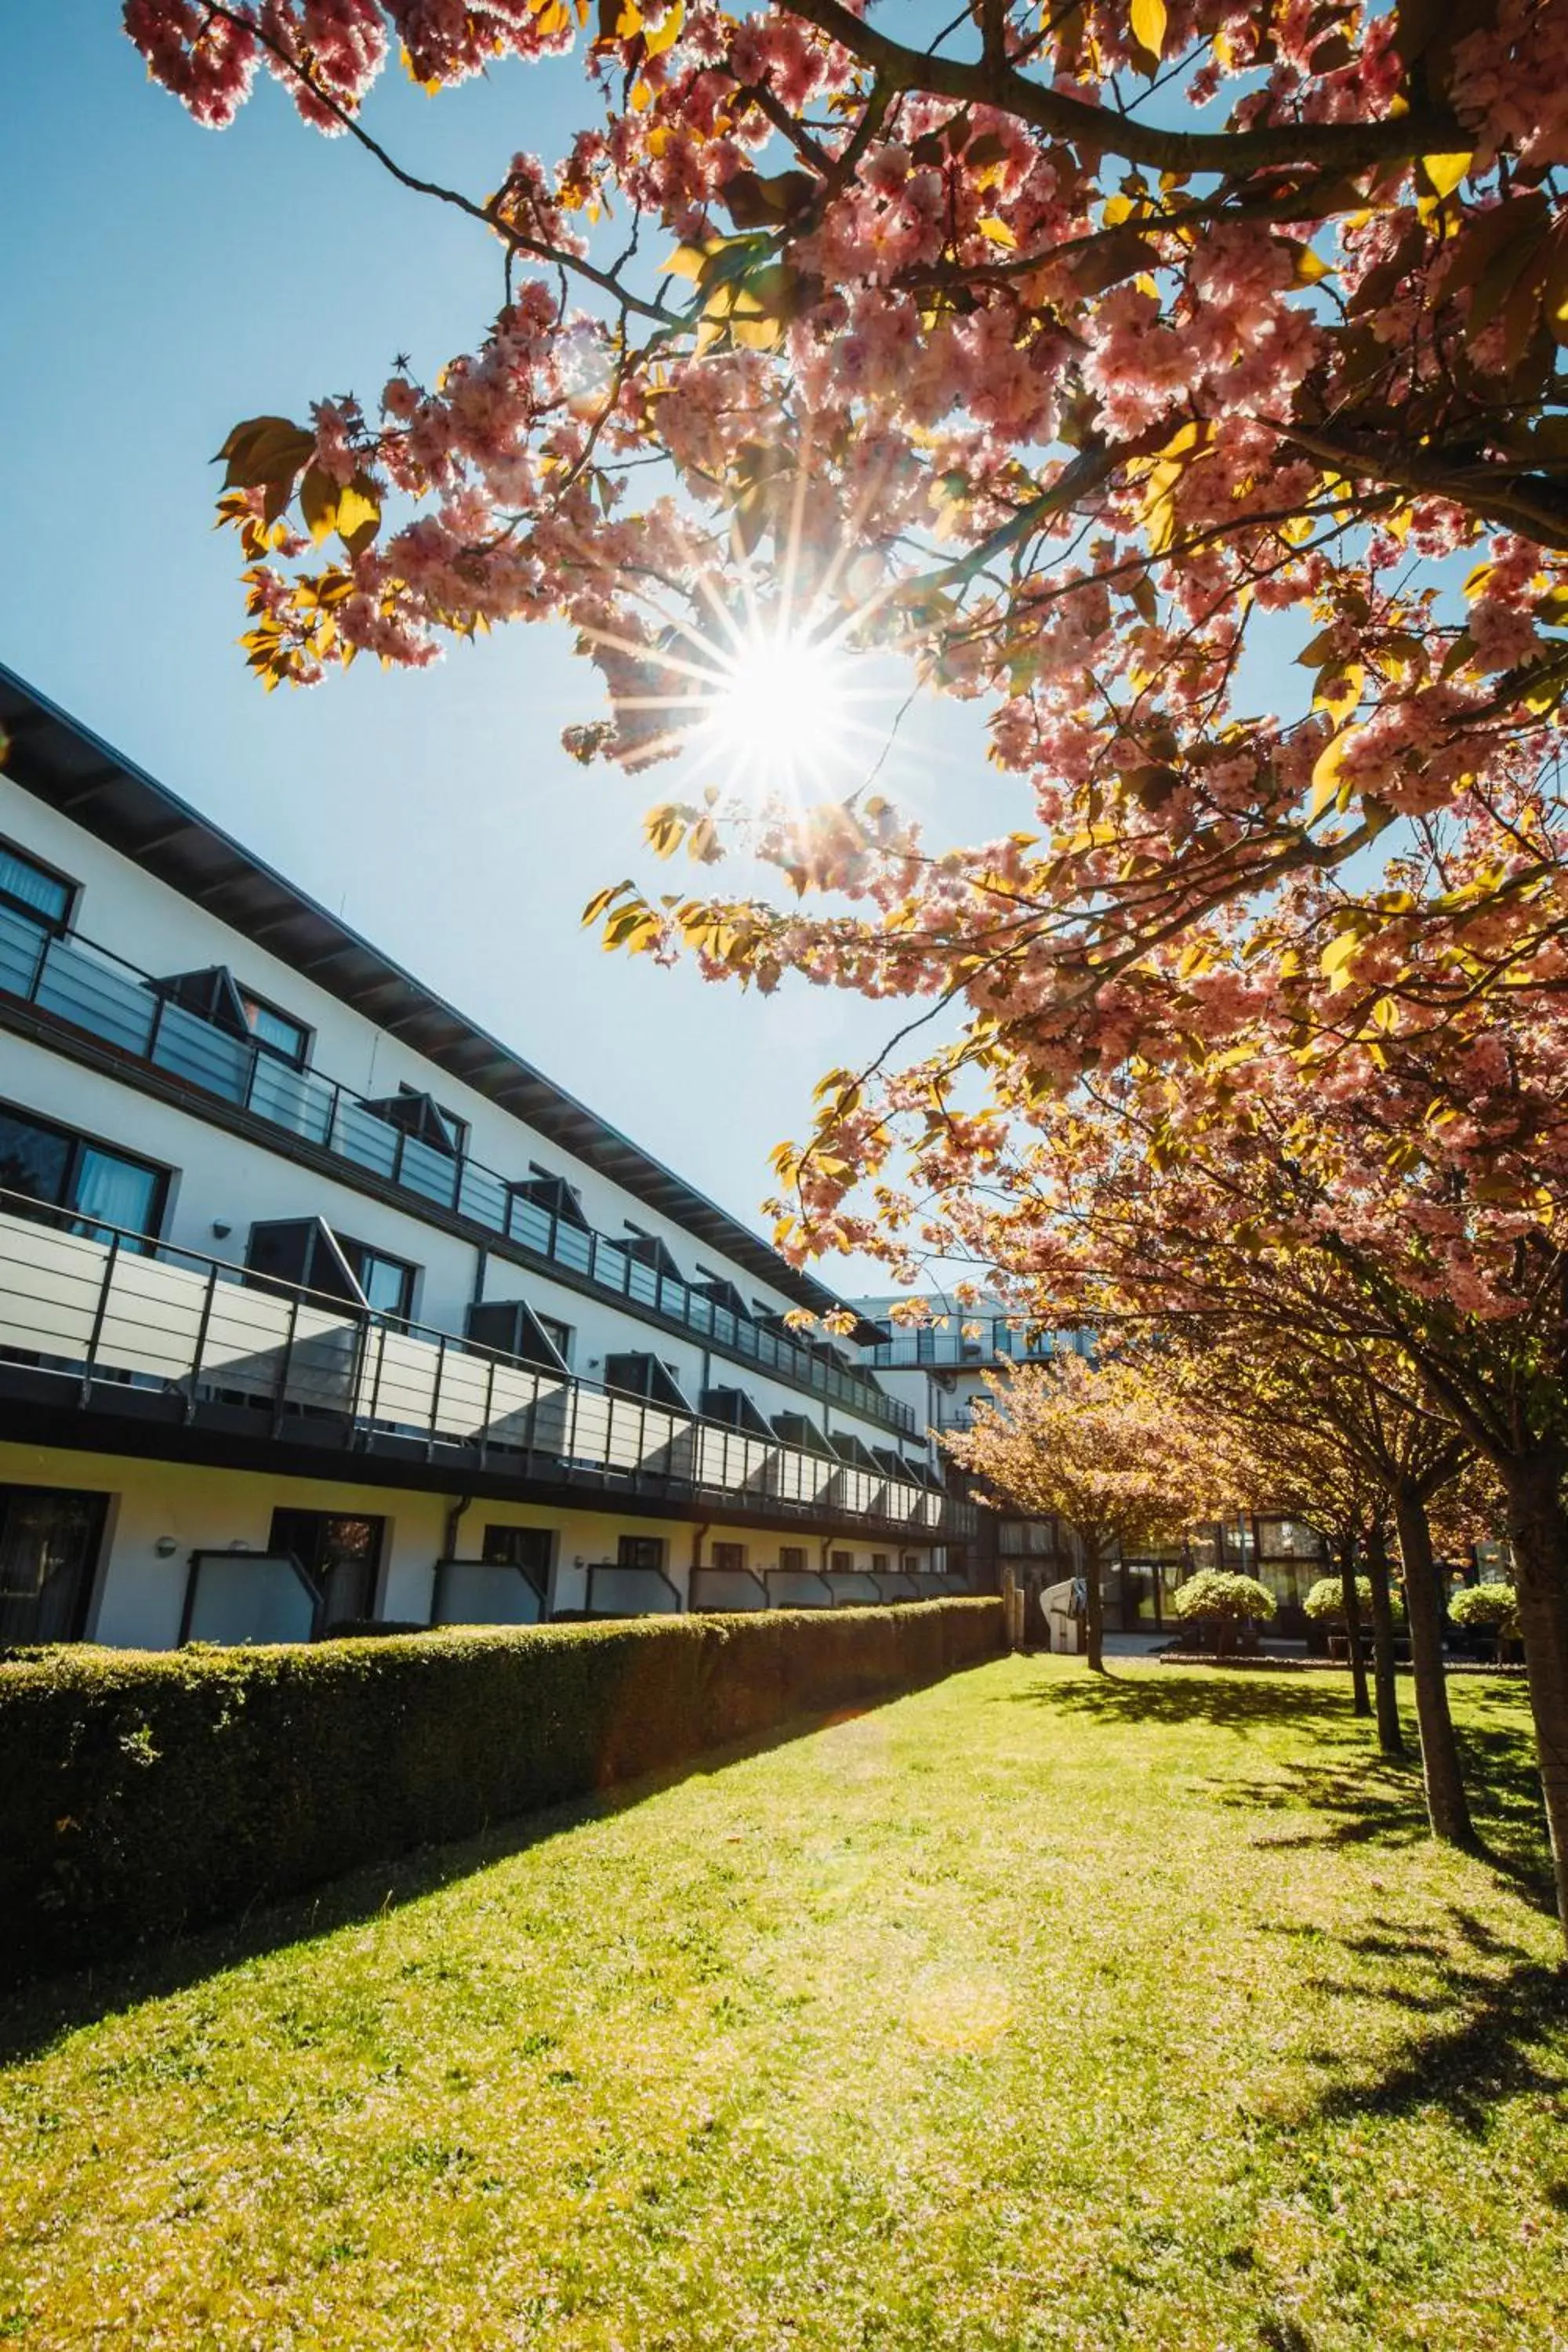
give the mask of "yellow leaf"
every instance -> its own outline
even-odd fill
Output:
[[[684,20],[684,0],[673,0],[658,27],[647,27],[645,23],[645,52],[650,56],[657,55],[672,46],[680,34]]]
[[[1321,968],[1325,975],[1330,975],[1341,970],[1357,952],[1361,944],[1360,934],[1352,929],[1338,935],[1324,951],[1321,959]]]
[[[1314,696],[1314,707],[1327,709],[1338,724],[1342,725],[1359,703],[1365,680],[1364,666],[1356,661],[1326,669],[1321,673]]]
[[[1358,730],[1347,729],[1335,735],[1320,754],[1313,770],[1311,799],[1307,822],[1313,823],[1342,791],[1341,770],[1344,757]]]
[[[978,230],[992,242],[1009,249],[1016,249],[1017,242],[1015,233],[1004,220],[994,215],[981,217],[977,223]]]
[[[1163,58],[1167,26],[1167,13],[1164,0],[1131,0],[1131,26],[1135,39],[1156,58]]]
[[[1458,185],[1469,169],[1473,159],[1471,151],[1428,155],[1422,158],[1423,166],[1429,183],[1439,198],[1446,197]]]

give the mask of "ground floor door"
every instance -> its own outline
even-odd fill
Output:
[[[385,1525],[384,1518],[279,1508],[273,1512],[269,1549],[274,1553],[291,1553],[322,1593],[321,1627],[367,1619],[373,1612]]]
[[[0,1646],[79,1640],[84,1630],[94,1570],[100,1552],[108,1498],[104,1494],[5,1485],[0,1487]]]

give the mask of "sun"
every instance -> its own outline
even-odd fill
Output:
[[[851,733],[846,658],[837,648],[798,629],[755,626],[724,652],[698,730],[703,750],[756,791],[794,793],[842,768]]]

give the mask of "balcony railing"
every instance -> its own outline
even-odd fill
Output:
[[[1046,1361],[1064,1353],[1089,1353],[1089,1335],[1071,1331],[1041,1333],[1011,1327],[1005,1318],[967,1318],[961,1328],[939,1327],[894,1330],[889,1338],[863,1350],[868,1364],[879,1369],[910,1369],[921,1367],[982,1370],[1001,1358],[1018,1362]]]
[[[917,1428],[912,1408],[885,1394],[868,1376],[838,1365],[633,1256],[605,1236],[568,1223],[523,1195],[499,1175],[466,1156],[452,1157],[374,1113],[353,1092],[315,1071],[297,1069],[251,1039],[238,1037],[156,992],[153,977],[78,936],[59,937],[16,911],[0,908],[0,990],[273,1126],[511,1242],[542,1263],[568,1270],[597,1289],[652,1311],[766,1370],[904,1434]]]
[[[973,1530],[973,1510],[912,1466],[907,1481],[599,1387],[436,1329],[403,1324],[302,1289],[247,1276],[246,1270],[0,1192],[0,1382],[71,1406],[353,1451],[513,1475],[521,1483],[637,1500],[688,1501],[705,1511],[863,1527],[931,1543],[962,1538]]]

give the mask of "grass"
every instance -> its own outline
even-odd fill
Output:
[[[1459,1857],[1424,1839],[1415,1777],[1377,1764],[1340,1678],[1235,1676],[1123,1664],[1099,1688],[1073,1660],[1005,1660],[872,1712],[333,1888],[328,1897],[12,2006],[0,2089],[0,2343],[151,2347],[594,2347],[595,2352],[735,2352],[735,2347],[1131,2347],[1184,2352],[1509,2352],[1568,2347],[1568,1979],[1556,1969],[1521,1691],[1478,1683],[1455,1690],[1490,1858]]]

